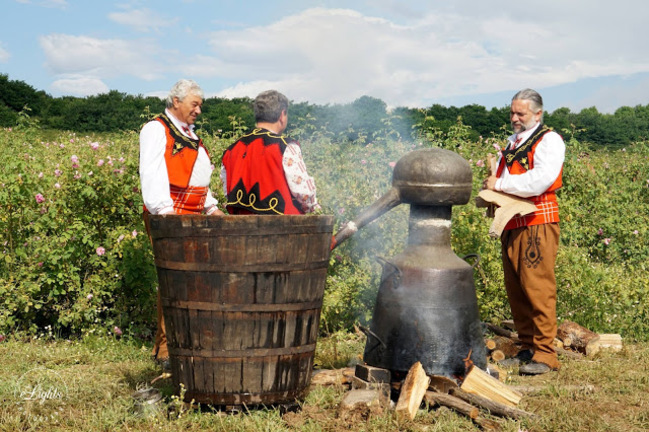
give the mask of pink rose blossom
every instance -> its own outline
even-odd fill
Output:
[[[601,236],[602,234],[603,236],[603,229],[601,228],[600,227],[597,233],[597,234]]]
[[[96,252],[97,255],[99,256],[103,256],[105,253],[105,248],[101,247],[97,247]]]
[[[104,160],[103,159],[100,159],[99,161],[98,159],[97,166],[100,167],[104,164]]]
[[[132,237],[135,238],[136,238],[138,234],[137,230],[133,230],[132,233]]]
[[[485,165],[483,160],[481,159],[477,161],[476,162],[476,166],[479,167],[484,167],[484,165]]]
[[[639,231],[638,230],[634,230],[633,233],[634,235],[638,235],[639,233]]]
[[[54,172],[55,176],[58,177],[62,174],[62,171],[58,169],[57,168]]]
[[[77,156],[76,155],[72,155],[70,158],[71,162],[76,163],[74,164],[78,163],[79,160]]]
[[[394,162],[389,162],[389,163],[388,165],[393,168],[395,167],[396,163],[397,162],[392,161]]]
[[[122,156],[121,158],[120,156],[119,161],[121,163],[125,162],[125,160]]]
[[[41,203],[45,201],[45,200],[44,196],[40,193],[39,193],[35,195],[35,198],[36,202],[40,204]]]
[[[359,162],[364,165],[368,162],[364,159],[363,159]]]
[[[61,187],[61,186],[58,182],[54,184],[54,186],[56,189],[60,189]]]
[[[117,240],[118,244],[119,243],[123,240],[125,236],[123,234],[119,236]]]
[[[99,147],[99,143],[97,142],[92,142],[91,144],[90,142],[90,146],[93,150],[97,150]]]
[[[61,149],[65,148],[65,146],[62,142],[59,146]]]
[[[121,329],[117,326],[115,326],[113,330],[114,334],[117,336],[121,336],[123,333]]]
[[[74,139],[70,139],[69,141],[70,143],[74,143]]]
[[[80,179],[81,177],[81,173],[80,175],[77,171],[74,176],[73,175],[74,179]]]
[[[609,245],[611,241],[611,238],[605,238],[603,241],[605,245]]]
[[[93,294],[88,294],[87,297],[88,300],[91,300],[93,298]]]
[[[38,178],[43,178],[44,175],[43,172],[41,172],[38,174]]]

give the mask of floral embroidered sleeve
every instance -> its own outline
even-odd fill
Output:
[[[287,145],[282,161],[286,179],[288,183],[291,193],[301,206],[303,211],[308,213],[321,209],[317,201],[315,183],[312,177],[308,175],[302,156],[299,144],[292,142]]]

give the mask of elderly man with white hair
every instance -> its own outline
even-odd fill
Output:
[[[535,375],[557,370],[560,366],[553,344],[557,332],[555,264],[559,242],[559,213],[556,191],[562,187],[562,173],[565,154],[565,145],[561,136],[543,124],[543,100],[539,93],[531,89],[524,89],[515,94],[511,101],[510,118],[514,134],[509,137],[507,145],[501,152],[496,173],[484,181],[483,188],[502,192],[530,200],[538,209],[533,213],[515,216],[507,223],[501,236],[502,256],[505,285],[515,325],[523,348],[517,359],[523,363],[518,371],[522,374]]]
[[[139,169],[144,207],[144,220],[148,231],[148,214],[195,214],[224,215],[217,207],[218,203],[209,188],[212,171],[212,166],[209,155],[202,141],[194,131],[194,124],[201,111],[204,93],[198,84],[191,80],[181,79],[172,87],[167,98],[165,111],[143,126],[140,135],[140,165]],[[158,323],[153,352],[153,356],[165,366],[169,364],[164,322],[159,293],[158,295]]]

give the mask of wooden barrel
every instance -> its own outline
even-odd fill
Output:
[[[177,392],[184,386],[184,400],[217,405],[250,405],[289,402],[304,396],[310,382],[329,256],[333,225],[333,216],[233,216],[170,215],[151,217],[151,233],[164,315],[174,387]]]

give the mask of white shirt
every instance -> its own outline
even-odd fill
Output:
[[[300,205],[305,213],[309,213],[321,208],[317,200],[315,182],[312,177],[308,175],[302,155],[300,146],[295,141],[287,144],[286,148],[283,155],[282,162],[285,177],[291,194]],[[227,174],[224,166],[221,166],[221,170],[220,177],[222,181],[224,193],[227,197]]]
[[[174,212],[172,199],[170,193],[169,177],[165,160],[166,134],[166,129],[159,121],[155,120],[147,123],[140,132],[140,165],[139,169],[144,206],[153,214],[166,214]],[[203,147],[199,147],[198,154],[189,182],[189,186],[200,187],[209,187],[211,179],[212,169],[209,157]],[[165,113],[182,134],[197,140],[194,130],[194,125],[188,125],[178,120],[166,108]],[[218,201],[214,197],[209,189],[204,207],[205,213],[210,214],[217,210]],[[183,127],[188,127],[189,133],[185,132]]]
[[[565,144],[560,135],[553,131],[545,134],[534,152],[533,168],[522,174],[510,174],[506,166],[495,184],[495,190],[525,198],[542,195],[555,181],[561,172],[565,156]],[[508,150],[520,147],[534,132],[541,123],[537,123],[533,128],[508,137]],[[502,157],[502,154],[499,159],[499,164]],[[515,144],[519,138],[519,142]]]

